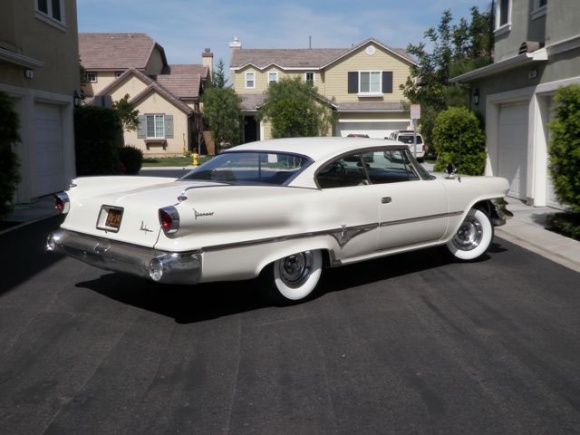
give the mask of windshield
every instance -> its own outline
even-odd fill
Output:
[[[412,135],[400,135],[397,140],[406,144],[413,144],[414,142],[414,136]],[[418,144],[422,144],[422,137],[419,135],[417,135],[416,142]]]
[[[312,162],[304,156],[286,153],[268,152],[228,152],[216,156],[183,176],[180,180],[207,180],[233,184],[261,183],[279,185],[284,185]]]

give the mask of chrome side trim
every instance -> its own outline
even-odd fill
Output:
[[[379,225],[382,227],[399,225],[403,224],[412,223],[431,220],[459,216],[465,212],[461,211],[455,211],[457,212],[452,212],[420,217],[407,219],[397,220],[393,221],[383,222]]]

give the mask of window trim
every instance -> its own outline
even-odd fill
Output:
[[[97,83],[98,81],[98,73],[96,72],[87,72],[86,75],[86,79],[88,83]]]
[[[513,0],[498,0],[495,6],[495,25],[494,34],[497,36],[509,32],[511,29],[512,8],[513,4]],[[505,23],[501,24],[502,19],[501,14],[501,10],[503,1],[507,1],[507,10],[505,19]]]
[[[269,86],[273,83],[277,83],[279,79],[279,75],[277,71],[270,71],[266,74],[268,74],[268,86]],[[271,79],[271,75],[275,76],[274,77],[274,80]]]
[[[165,124],[165,114],[157,113],[152,114],[145,114],[145,139],[166,139]],[[149,126],[148,124],[151,117],[153,120],[153,124],[154,136],[149,136]],[[162,130],[161,135],[157,135],[157,118],[162,118],[161,126]]]
[[[35,0],[35,16],[42,21],[53,26],[62,30],[66,30],[67,26],[66,25],[65,0],[46,0],[46,12],[42,10],[39,6],[40,0]],[[56,18],[53,9],[54,2],[58,3],[60,18]]]
[[[248,71],[244,73],[244,88],[247,89],[255,89],[256,87],[256,75],[255,71]],[[252,81],[251,79],[252,84],[253,85],[249,86],[249,76],[252,76]]]
[[[358,96],[382,96],[383,92],[382,85],[382,75],[383,71],[379,70],[360,70],[358,76]],[[363,74],[369,74],[369,91],[362,91],[362,78]],[[378,75],[378,83],[379,87],[378,91],[372,91],[372,85],[371,80],[372,74]]]
[[[533,8],[531,14],[531,19],[533,20],[537,19],[546,15],[547,11],[547,0],[545,0],[545,4],[544,5],[540,5],[541,0],[533,0]]]

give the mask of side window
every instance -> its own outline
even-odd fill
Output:
[[[372,161],[366,161],[366,168],[371,184],[382,184],[418,180],[419,176],[414,169],[409,160],[405,150],[386,150],[372,152]]]
[[[367,164],[366,161],[372,159],[372,154],[363,154],[365,155],[357,154],[348,155],[332,161],[323,167],[317,175],[317,182],[320,188],[334,188],[358,186],[363,186],[369,184],[366,169]]]

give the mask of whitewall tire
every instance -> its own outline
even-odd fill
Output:
[[[447,248],[450,253],[455,259],[463,261],[470,261],[478,259],[485,254],[490,246],[493,239],[494,230],[490,219],[486,213],[476,208],[470,210],[466,217],[453,237],[447,244]]]

